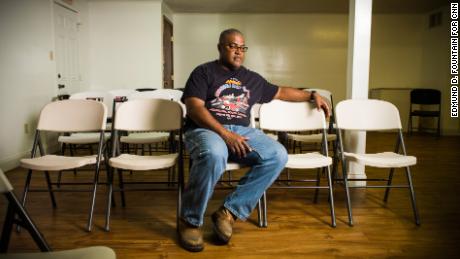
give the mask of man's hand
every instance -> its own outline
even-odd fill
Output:
[[[247,142],[248,138],[237,134],[232,132],[228,130],[219,123],[210,113],[205,106],[204,101],[196,97],[188,97],[185,101],[188,116],[197,124],[202,127],[209,129],[217,133],[224,141],[232,153],[236,154],[239,158],[245,157],[247,153],[253,151]]]
[[[328,103],[317,93],[316,93],[313,95],[316,106],[319,109],[323,109],[327,118],[330,116],[330,109]]]
[[[318,109],[323,109],[326,115],[326,117],[329,117],[331,113],[329,108],[330,106],[326,100],[320,95],[318,93],[314,93],[313,96],[312,96],[310,91],[303,91],[295,88],[289,87],[279,87],[278,91],[274,97],[274,99],[279,99],[285,101],[296,102],[300,102],[311,101],[313,97],[314,101]]]
[[[227,145],[231,152],[235,154],[240,158],[246,157],[247,153],[252,151],[252,149],[247,142],[248,138],[237,134],[230,131],[226,131],[225,133],[221,134],[221,136]]]

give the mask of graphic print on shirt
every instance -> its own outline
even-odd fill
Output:
[[[247,110],[249,106],[250,91],[245,88],[242,84],[237,78],[230,78],[221,86],[217,89],[214,95],[216,97],[210,103],[211,105],[210,110],[217,116],[226,118],[227,120],[236,119],[241,119],[247,117]]]

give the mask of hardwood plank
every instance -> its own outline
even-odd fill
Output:
[[[412,169],[422,224],[419,228],[415,226],[407,190],[392,190],[388,204],[382,202],[384,191],[379,189],[352,189],[352,199],[355,227],[347,227],[344,189],[338,183],[335,189],[337,228],[331,228],[326,190],[321,190],[318,204],[312,203],[314,190],[295,190],[271,189],[268,193],[268,229],[260,229],[255,224],[257,219],[255,212],[247,222],[236,222],[234,238],[225,246],[213,245],[210,214],[219,207],[228,190],[217,190],[208,207],[204,229],[206,246],[202,253],[192,254],[180,248],[177,243],[175,229],[176,192],[172,191],[126,193],[127,207],[121,208],[118,192],[116,196],[117,206],[112,211],[111,223],[112,231],[108,233],[103,230],[104,219],[105,187],[101,185],[98,191],[95,214],[95,228],[90,234],[84,231],[89,203],[89,193],[56,193],[58,208],[53,210],[47,193],[32,193],[26,207],[49,243],[56,250],[69,249],[83,246],[104,245],[111,247],[116,251],[118,258],[175,258],[179,257],[202,258],[302,258],[373,257],[456,258],[457,246],[460,242],[460,199],[458,193],[460,189],[460,137],[435,137],[423,135],[406,136],[406,145],[409,153],[418,157],[418,164]],[[369,151],[392,149],[395,135],[371,132],[367,146]],[[9,252],[38,251],[36,247],[25,231],[13,234]],[[22,192],[26,171],[19,168],[7,173],[18,195]],[[165,179],[163,172],[152,174],[140,173],[126,174],[125,180],[146,180]],[[90,179],[90,173],[80,172],[75,176],[69,171],[63,177],[66,182],[84,181]],[[32,186],[45,187],[44,175],[38,173],[33,177]],[[387,170],[368,169],[368,175],[386,176]],[[405,179],[401,170],[395,173],[395,182],[404,183]],[[2,221],[5,213],[5,199],[0,201],[0,216]],[[292,177],[300,177],[303,172],[293,172]],[[101,180],[106,180],[103,172]]]

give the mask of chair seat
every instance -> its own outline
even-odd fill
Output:
[[[178,158],[178,153],[163,155],[151,156],[142,156],[127,154],[123,154],[117,157],[109,159],[109,164],[113,167],[122,169],[127,170],[154,170],[172,167],[176,162]]]
[[[288,161],[286,165],[286,168],[297,169],[308,169],[315,168],[324,167],[328,166],[332,164],[332,158],[324,156],[317,152],[311,152],[313,153],[295,154],[289,154],[288,157]]]
[[[59,136],[58,141],[58,142],[62,143],[71,144],[95,144],[99,143],[100,133],[74,133],[69,136]],[[106,141],[110,138],[110,133],[104,133],[105,142]]]
[[[12,254],[0,254],[0,258],[17,259],[53,259],[57,258],[62,259],[116,259],[116,254],[110,247],[96,246],[92,247],[81,248],[63,251],[49,252],[24,253]]]
[[[131,133],[127,136],[123,136],[120,138],[120,142],[124,143],[133,144],[148,144],[162,142],[168,141],[170,135],[166,132],[141,132],[139,133]]]
[[[440,116],[440,112],[438,111],[428,111],[417,110],[410,112],[411,117],[412,116],[429,117],[436,117]]]
[[[225,169],[227,171],[229,171],[241,169],[247,167],[246,165],[233,162],[228,162]]]
[[[86,156],[74,157],[63,156],[53,155],[45,155],[45,156],[33,158],[26,158],[20,160],[20,166],[24,168],[33,170],[42,171],[58,171],[72,169],[81,167],[87,165],[94,164],[96,163],[97,155]]]
[[[320,133],[316,133],[318,134],[287,134],[288,139],[290,139],[296,141],[308,143],[318,143],[322,141],[322,134]],[[332,141],[336,140],[336,135],[334,134],[327,134],[326,139],[327,137],[327,141]]]
[[[387,168],[394,168],[410,166],[415,165],[417,161],[415,156],[406,156],[392,152],[387,152],[371,154],[360,154],[350,153],[344,152],[344,155],[350,160],[348,161],[353,161],[362,164],[376,167]]]

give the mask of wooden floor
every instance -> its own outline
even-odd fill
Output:
[[[48,195],[44,193],[32,193],[26,207],[54,250],[60,250],[87,246],[104,245],[113,248],[119,258],[178,258],[182,257],[227,258],[289,258],[378,257],[450,258],[458,258],[458,246],[460,242],[460,137],[445,137],[419,136],[406,137],[407,152],[418,157],[418,164],[412,168],[422,223],[420,227],[415,226],[407,190],[393,189],[387,206],[382,203],[383,190],[367,189],[354,189],[352,193],[355,227],[348,227],[343,188],[338,183],[335,190],[337,227],[331,229],[326,190],[321,191],[318,204],[312,202],[313,190],[286,190],[274,189],[268,191],[268,228],[261,229],[256,226],[256,213],[246,222],[237,222],[231,242],[225,246],[218,246],[212,243],[210,215],[220,204],[228,190],[217,190],[208,207],[204,229],[206,246],[204,251],[197,254],[189,253],[178,246],[175,233],[176,193],[172,191],[150,192],[132,192],[127,194],[127,208],[121,208],[117,192],[116,197],[117,205],[112,212],[112,230],[108,233],[103,230],[104,218],[105,186],[99,187],[95,215],[95,226],[91,234],[85,231],[89,197],[89,193],[57,193],[58,208],[52,209]],[[10,252],[37,251],[36,247],[25,231],[14,233],[10,245]],[[368,142],[368,151],[391,149],[394,142],[392,134],[371,134],[376,139]],[[25,176],[25,170],[17,169],[7,173],[18,195],[22,192]],[[76,177],[70,172],[64,176],[67,183],[91,178],[89,173],[80,172]],[[32,180],[34,186],[44,186],[44,176],[38,172]],[[144,174],[126,175],[126,180],[152,178]],[[386,171],[369,169],[369,175],[386,175]],[[3,198],[0,204],[0,215],[5,215],[5,202]],[[403,174],[399,170],[395,182],[404,182]]]

